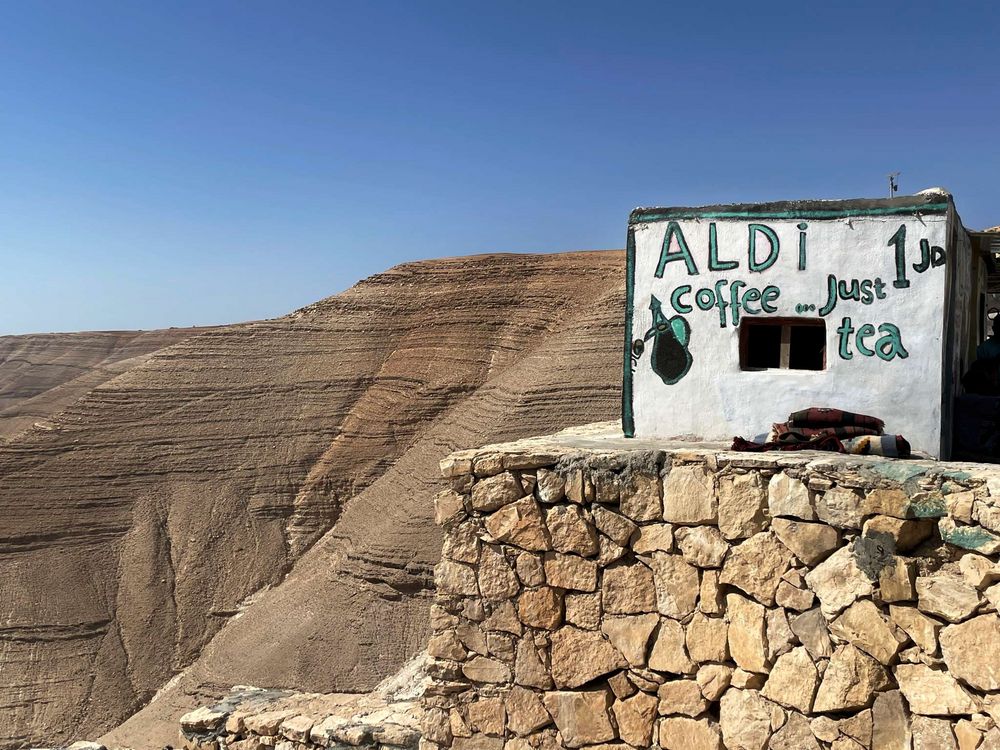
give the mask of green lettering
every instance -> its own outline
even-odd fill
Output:
[[[690,313],[692,309],[691,305],[682,302],[680,298],[682,295],[690,293],[692,288],[690,285],[683,285],[676,288],[671,294],[670,301],[673,308],[677,313]]]
[[[847,360],[853,359],[853,355],[850,350],[849,343],[849,337],[854,331],[850,317],[843,317],[841,326],[836,329],[839,336],[839,354],[842,359]]]
[[[771,267],[777,260],[779,253],[779,241],[775,232],[770,228],[762,224],[749,224],[748,259],[749,268],[751,272],[761,272]],[[763,262],[758,262],[756,256],[756,236],[758,232],[766,237],[769,243],[770,249],[767,257]]]
[[[771,313],[777,312],[777,308],[772,303],[777,299],[780,294],[779,288],[770,284],[763,290],[761,298],[761,307],[764,312]]]
[[[888,323],[883,323],[878,328],[878,332],[883,334],[876,344],[876,353],[879,358],[885,361],[889,361],[897,357],[904,359],[908,357],[908,353],[903,346],[899,329],[894,324]]]
[[[718,271],[734,269],[738,267],[738,262],[734,261],[719,261],[718,256],[717,229],[715,222],[711,222],[709,226],[709,259],[708,264],[709,270]]]
[[[876,354],[872,349],[868,348],[865,342],[865,338],[875,334],[876,330],[874,326],[866,323],[859,327],[857,331],[857,335],[855,343],[859,353],[867,357],[871,357]]]
[[[799,237],[799,245],[798,268],[801,271],[806,270],[806,232],[803,230],[806,230],[808,225],[804,222],[797,224],[797,228],[800,230]]]
[[[663,242],[658,264],[655,273],[655,277],[662,278],[667,263],[678,260],[684,260],[689,275],[698,275],[698,270],[681,229],[676,221],[671,221],[668,225]],[[670,247],[676,235],[678,251],[671,251]]]
[[[752,287],[747,289],[742,299],[742,305],[744,310],[747,314],[754,315],[761,313],[760,309],[754,310],[749,307],[749,302],[761,300],[761,291],[755,287]]]
[[[696,303],[699,309],[704,311],[713,308],[715,301],[714,294],[710,288],[701,288],[696,294]]]
[[[894,288],[908,288],[910,284],[906,277],[905,247],[906,231],[905,224],[901,224],[899,228],[886,245],[895,247],[895,255],[896,279],[893,283]]]

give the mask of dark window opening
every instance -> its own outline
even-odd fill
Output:
[[[740,327],[740,367],[744,370],[785,369],[818,370],[826,369],[826,334],[825,321],[817,319],[781,318],[743,318]]]

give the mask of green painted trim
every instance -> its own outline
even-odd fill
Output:
[[[626,254],[626,299],[624,345],[622,403],[622,424],[624,437],[633,438],[635,431],[633,408],[633,376],[631,359],[632,333],[632,322],[634,306],[635,260],[636,253],[634,231],[630,225],[627,233]]]
[[[761,211],[745,210],[722,211],[715,209],[635,209],[629,219],[629,225],[666,220],[689,219],[723,219],[727,218],[750,219],[811,219],[815,220],[871,216],[887,216],[920,213],[925,214],[946,212],[949,204],[945,202],[918,205],[826,210],[814,209],[779,211]]]

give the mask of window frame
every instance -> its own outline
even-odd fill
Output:
[[[739,366],[741,372],[762,372],[772,370],[784,370],[804,372],[821,372],[827,370],[827,347],[824,343],[822,355],[822,367],[817,369],[809,368],[793,368],[789,366],[791,355],[791,333],[793,327],[810,328],[821,328],[824,333],[824,339],[826,343],[826,321],[821,318],[791,317],[754,317],[746,316],[741,319],[739,329]],[[748,360],[749,350],[749,330],[754,327],[765,327],[781,327],[779,353],[779,364],[775,367],[750,367],[745,364]]]

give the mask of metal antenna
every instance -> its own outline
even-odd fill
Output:
[[[897,171],[897,172],[890,173],[887,177],[889,182],[889,197],[893,198],[898,190],[898,177],[901,173]]]

